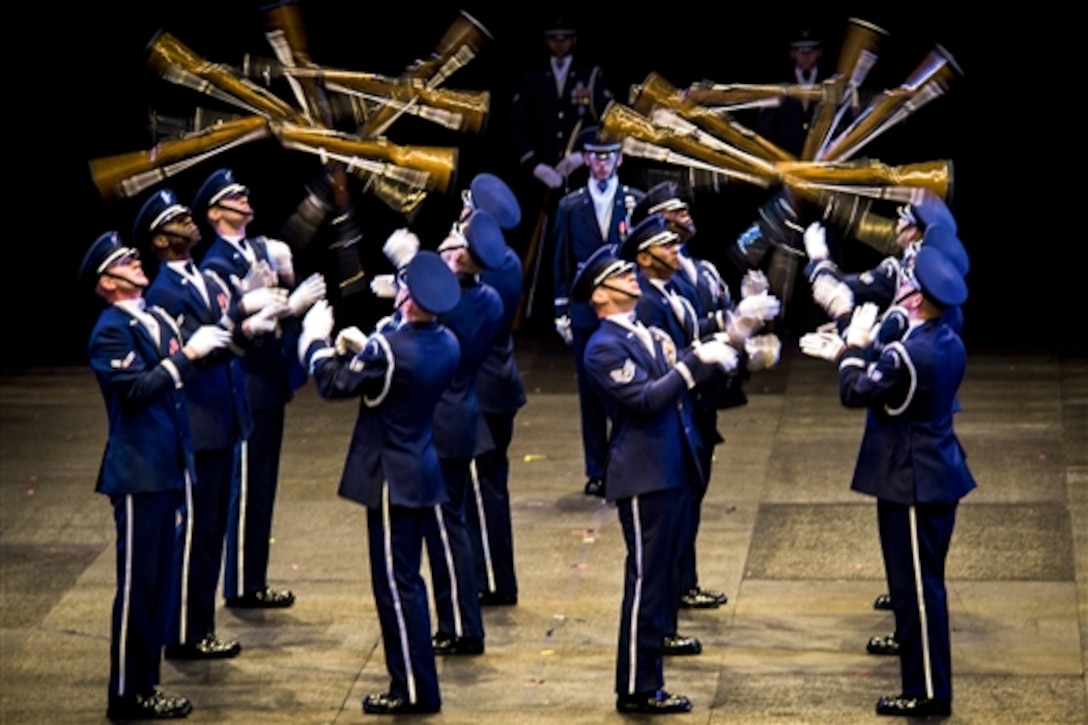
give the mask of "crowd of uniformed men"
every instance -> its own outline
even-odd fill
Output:
[[[516,413],[527,401],[513,351],[515,317],[523,297],[524,263],[505,238],[522,223],[522,208],[510,186],[493,174],[478,174],[464,192],[462,212],[433,250],[407,228],[392,233],[382,248],[395,273],[370,278],[368,294],[388,301],[390,314],[368,331],[336,319],[322,274],[297,279],[292,244],[246,233],[254,214],[247,187],[227,168],[210,174],[188,205],[164,187],[145,199],[128,240],[113,230],[94,240],[79,270],[79,283],[108,303],[90,335],[89,358],[106,404],[110,432],[96,488],[112,501],[117,529],[117,589],[112,618],[108,714],[113,719],[178,718],[192,711],[188,699],[159,690],[161,660],[238,657],[242,645],[215,632],[216,591],[222,576],[226,607],[290,608],[295,594],[269,586],[266,575],[286,408],[295,391],[311,379],[322,398],[361,400],[338,494],[367,508],[370,574],[391,685],[361,703],[367,714],[427,713],[442,708],[435,655],[478,655],[486,651],[482,607],[518,603],[507,459]],[[616,708],[622,712],[660,714],[690,711],[691,701],[664,688],[664,657],[700,654],[702,643],[677,631],[680,608],[720,608],[728,597],[699,582],[696,542],[716,444],[718,412],[744,404],[749,376],[778,363],[782,343],[773,326],[783,307],[761,269],[746,269],[735,294],[712,263],[693,257],[686,244],[696,232],[691,207],[675,183],[666,181],[644,191],[618,181],[622,145],[586,122],[600,75],[569,63],[574,28],[555,22],[545,33],[554,58],[527,93],[565,94],[574,136],[548,152],[525,146],[526,170],[550,190],[584,168],[586,179],[556,201],[550,236],[556,330],[574,350],[587,480],[584,491],[615,504],[627,549],[615,668]],[[951,426],[966,359],[959,333],[968,264],[953,217],[939,197],[923,195],[900,210],[899,254],[864,272],[840,269],[830,254],[822,224],[813,221],[804,232],[807,278],[829,324],[800,337],[801,351],[839,364],[842,404],[870,409],[852,488],[877,498],[880,538],[896,629],[877,649],[901,656],[903,691],[876,703],[879,715],[945,715],[951,712],[951,663],[943,568],[959,499],[975,486]],[[154,254],[159,271],[148,280],[139,254]],[[206,232],[213,237],[197,261],[194,251]],[[424,550],[432,581],[422,580]],[[519,95],[516,107],[536,107]]]

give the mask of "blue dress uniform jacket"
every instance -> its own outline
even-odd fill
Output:
[[[148,309],[159,323],[161,340],[153,340],[149,331],[134,317],[120,307],[112,306],[102,312],[90,334],[89,359],[105,400],[109,423],[109,434],[95,490],[109,496],[168,491],[183,491],[194,470],[193,453],[185,394],[181,387],[195,378],[197,368],[181,351],[183,340],[172,319],[163,310]]]
[[[360,397],[359,413],[339,489],[340,496],[367,506],[369,554],[372,586],[380,622],[387,669],[391,678],[390,694],[413,704],[439,706],[441,701],[433,648],[426,587],[420,574],[424,538],[434,518],[434,508],[447,499],[442,471],[433,445],[432,422],[436,402],[452,381],[460,356],[457,340],[449,330],[435,322],[392,324],[371,335],[362,351],[352,357],[337,357],[325,341],[314,342],[304,354],[305,363],[312,372],[318,392],[327,399]]]
[[[177,518],[196,472],[183,384],[193,381],[197,369],[181,351],[182,337],[167,314],[153,308],[146,310],[158,323],[160,339],[154,339],[150,330],[120,306],[110,306],[100,314],[89,340],[89,360],[102,394],[108,418],[108,436],[95,488],[110,497],[114,510],[117,539],[117,589],[112,611],[109,692],[110,699],[149,693],[159,684],[165,631],[172,616],[175,585],[173,571]]]
[[[629,231],[631,211],[644,196],[644,191],[619,183],[614,197],[611,218],[607,236],[602,236],[589,190],[585,187],[574,190],[562,198],[559,203],[553,228],[554,246],[554,289],[557,308],[556,313],[561,314],[560,306],[567,303],[573,327],[588,330],[597,328],[597,317],[587,303],[568,302],[572,283],[580,267],[597,249],[606,244],[620,245]]]
[[[910,328],[902,340],[887,345],[876,362],[866,366],[864,350],[848,347],[839,365],[841,400],[846,407],[868,407],[866,426],[851,487],[878,499],[878,523],[886,574],[896,618],[896,638],[899,643],[903,696],[952,701],[950,630],[944,577],[946,556],[953,532],[958,501],[977,485],[966,465],[964,452],[953,430],[953,416],[958,407],[955,395],[966,371],[966,353],[962,342],[948,323],[935,319]]]

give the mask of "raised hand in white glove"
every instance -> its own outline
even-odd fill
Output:
[[[803,238],[806,253],[810,260],[815,261],[825,260],[829,258],[829,250],[826,241],[826,231],[822,224],[818,222],[814,222],[804,231]]]
[[[740,286],[742,299],[761,294],[769,291],[769,280],[761,270],[755,269],[748,271],[741,280]]]
[[[799,342],[801,351],[805,354],[810,356],[824,359],[833,362],[837,361],[842,352],[845,348],[845,344],[838,333],[833,331],[821,331],[808,333],[801,337]]]
[[[766,292],[745,296],[738,304],[736,310],[737,314],[743,317],[751,317],[765,322],[771,320],[779,314],[781,305],[778,299],[773,295]]]
[[[274,269],[282,279],[286,279],[289,283],[293,283],[294,278],[293,255],[291,248],[288,244],[280,240],[264,238],[266,249]]]
[[[724,335],[729,344],[739,347],[759,329],[764,325],[764,321],[757,317],[744,316],[731,312],[726,314]]]
[[[231,340],[231,334],[223,328],[216,325],[205,325],[198,328],[186,341],[182,350],[190,360],[196,360],[204,357],[216,350],[227,347]]]
[[[298,350],[300,360],[305,360],[305,354],[312,343],[321,340],[328,341],[334,325],[334,319],[333,310],[325,299],[318,299],[310,308],[303,319],[301,333],[299,337]]]
[[[336,352],[341,356],[348,353],[355,354],[362,350],[366,343],[367,337],[356,325],[342,329],[336,336],[335,343]]]
[[[736,369],[738,363],[739,355],[736,349],[719,339],[715,338],[704,342],[697,342],[693,347],[693,351],[697,359],[706,364],[717,364],[726,372],[731,372]]]
[[[812,284],[813,300],[823,308],[831,318],[836,319],[850,313],[854,305],[854,295],[847,285],[829,274],[820,274]]]
[[[865,348],[871,344],[878,331],[877,318],[879,310],[876,304],[871,302],[866,302],[854,309],[850,323],[845,332],[846,345]]]
[[[553,167],[543,163],[538,163],[534,168],[532,172],[534,176],[548,187],[553,189],[558,188],[563,185],[563,176]]]
[[[573,151],[568,154],[556,164],[555,171],[563,177],[567,177],[576,170],[584,165],[584,158],[582,153],[578,151]]]
[[[563,339],[566,344],[571,345],[573,344],[573,336],[571,326],[571,320],[569,316],[564,315],[555,318],[555,328],[560,337]]]
[[[748,370],[755,371],[771,368],[780,360],[781,342],[776,334],[767,334],[751,337],[744,342],[745,351],[748,357]]]
[[[370,287],[375,296],[382,299],[395,299],[397,290],[395,276],[391,274],[375,275],[371,282]]]
[[[288,294],[287,289],[276,287],[258,287],[242,295],[240,301],[240,305],[244,313],[249,314],[255,313],[270,305],[286,302]]]
[[[289,309],[286,301],[278,301],[267,305],[243,321],[242,326],[243,333],[250,339],[262,334],[268,334],[274,332],[277,328],[279,318],[289,314]]]
[[[383,246],[383,252],[396,269],[402,269],[413,259],[420,249],[420,241],[417,236],[406,228],[400,228],[390,234]]]
[[[314,273],[297,286],[288,298],[287,305],[291,314],[297,317],[302,315],[317,301],[326,297],[326,283],[324,277],[319,273]]]

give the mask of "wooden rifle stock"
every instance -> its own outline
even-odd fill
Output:
[[[171,168],[180,165],[183,169],[225,149],[271,135],[266,121],[262,116],[250,116],[216,125],[177,139],[164,141],[149,150],[132,152],[92,160],[89,165],[93,181],[104,199],[132,196],[181,169]]]

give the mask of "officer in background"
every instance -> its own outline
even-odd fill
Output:
[[[236,641],[219,639],[215,633],[215,610],[232,485],[240,442],[248,436],[252,425],[240,362],[234,351],[227,349],[210,354],[197,363],[201,374],[186,388],[196,472],[178,564],[179,608],[171,625],[166,654],[169,659],[211,659],[237,656],[242,648]],[[271,331],[286,295],[276,295],[271,288],[263,288],[234,303],[230,285],[212,273],[199,271],[192,262],[192,249],[202,238],[189,210],[171,189],[160,189],[144,202],[134,222],[133,239],[138,245],[149,249],[159,260],[159,270],[145,294],[146,301],[167,311],[187,336],[203,325],[220,325],[233,332],[234,349],[240,351],[246,340],[263,331]],[[253,312],[265,307],[264,314],[246,319],[246,308]]]
[[[677,610],[680,593],[677,566],[683,544],[683,519],[690,514],[691,480],[700,477],[697,436],[688,393],[698,382],[736,369],[737,351],[717,339],[679,353],[666,332],[646,328],[634,314],[641,292],[632,264],[616,257],[612,247],[606,245],[588,259],[573,282],[572,299],[591,306],[602,321],[587,343],[585,365],[592,385],[614,402],[614,432],[608,457],[606,497],[616,505],[627,549],[616,663],[616,709],[621,712],[654,714],[688,712],[692,706],[688,698],[664,691],[663,661],[666,631]]]
[[[502,322],[477,373],[476,386],[483,428],[478,435],[478,452],[472,464],[474,500],[466,509],[466,518],[474,551],[480,604],[484,606],[509,606],[517,603],[518,593],[510,506],[508,449],[514,433],[514,420],[518,410],[526,404],[527,398],[515,356],[513,326],[523,287],[523,272],[520,259],[512,248],[504,246],[502,264],[480,270],[480,280],[497,291],[503,303]],[[521,209],[513,192],[503,180],[492,174],[482,173],[474,177],[464,198],[463,222],[477,209],[488,212],[505,235],[521,221]]]
[[[434,251],[418,252],[398,274],[394,301],[398,322],[366,338],[354,326],[341,330],[335,345],[328,340],[334,325],[332,311],[323,301],[315,304],[305,318],[298,352],[303,363],[312,372],[318,392],[327,399],[360,398],[359,412],[339,490],[341,496],[366,506],[371,580],[380,622],[387,669],[392,680],[389,691],[364,697],[363,711],[374,714],[430,713],[440,711],[441,699],[431,633],[427,588],[420,573],[425,533],[433,524],[434,512],[448,497],[432,435],[435,405],[454,378],[460,354],[456,337],[436,320],[454,307],[461,293],[456,278]]]
[[[588,184],[569,193],[559,203],[553,229],[554,246],[555,326],[560,336],[573,349],[578,388],[585,474],[588,478],[583,491],[588,495],[603,496],[606,484],[604,479],[608,430],[608,414],[605,403],[587,382],[583,359],[586,342],[600,322],[588,303],[569,299],[572,283],[580,266],[603,245],[619,246],[630,231],[632,214],[645,192],[619,182],[618,171],[623,161],[620,141],[600,134],[597,127],[582,130],[579,145],[590,173]]]
[[[752,124],[753,131],[800,159],[808,132],[816,112],[817,102],[786,97],[776,106],[761,109]],[[805,86],[816,86],[825,79],[820,63],[823,47],[819,34],[810,28],[801,28],[789,43],[789,58],[792,66],[790,76],[783,82]]]
[[[877,700],[877,715],[917,717],[950,716],[952,700],[950,629],[945,581],[946,559],[953,533],[959,500],[977,486],[953,428],[958,390],[967,368],[964,343],[942,315],[948,308],[961,305],[967,298],[967,285],[952,261],[938,250],[923,246],[914,257],[914,265],[902,278],[895,303],[908,311],[909,327],[902,339],[885,346],[875,363],[868,362],[867,351],[876,334],[876,306],[869,302],[855,309],[844,338],[836,331],[808,333],[800,340],[803,353],[838,363],[841,401],[847,407],[869,410],[851,489],[877,498],[878,527],[899,645],[902,693]]]
[[[107,718],[120,720],[185,718],[193,709],[188,699],[159,691],[163,640],[175,603],[174,559],[179,514],[183,516],[196,474],[186,406],[186,387],[198,374],[195,361],[229,345],[230,334],[216,326],[200,326],[186,341],[168,313],[146,305],[142,291],[149,285],[136,249],[124,246],[118,233],[110,230],[95,239],[78,269],[78,286],[101,297],[108,305],[95,322],[88,344],[89,362],[99,384],[108,417],[108,433],[95,490],[110,497],[116,526],[117,584],[112,613]]]
[[[533,303],[526,305],[525,314],[529,318],[547,323],[551,318],[547,302],[552,296],[551,256],[544,249],[557,203],[570,187],[582,183],[584,162],[579,137],[582,130],[596,124],[613,95],[607,86],[601,67],[581,62],[575,52],[578,41],[577,25],[565,17],[554,17],[545,25],[543,36],[548,60],[523,74],[509,110],[509,145],[519,173],[514,184],[532,226],[527,226],[513,243],[531,274],[528,292]]]
[[[262,237],[248,238],[246,231],[254,216],[247,187],[237,181],[231,169],[220,169],[210,175],[196,193],[193,204],[195,218],[205,220],[215,236],[201,263],[202,270],[215,272],[220,278],[231,282],[237,297],[262,287],[277,287],[291,290],[275,331],[255,336],[242,361],[253,427],[250,437],[243,444],[231,500],[224,579],[224,595],[230,608],[281,608],[293,605],[295,597],[291,591],[269,588],[267,581],[270,541],[283,438],[286,404],[292,399],[295,389],[305,382],[305,373],[298,361],[296,346],[302,317],[314,302],[325,297],[325,283],[321,275],[313,275],[296,286],[291,248],[283,242]]]

